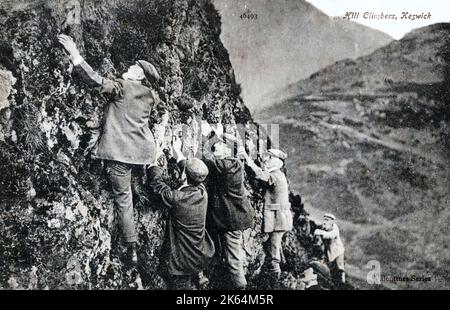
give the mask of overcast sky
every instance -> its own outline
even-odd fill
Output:
[[[353,21],[378,29],[387,33],[396,39],[400,39],[405,34],[413,29],[440,22],[450,22],[450,0],[356,0],[306,0],[330,16],[344,16],[346,12],[355,11],[361,12],[359,18]],[[370,20],[362,18],[363,12],[372,12],[378,14],[382,12],[388,14],[397,14],[398,20]],[[402,12],[409,12],[415,14],[426,13],[431,12],[431,19],[423,20],[401,20]]]

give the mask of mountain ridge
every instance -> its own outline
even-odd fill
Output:
[[[368,53],[392,41],[391,37],[382,32],[350,21],[338,20],[330,17],[306,1],[289,0],[279,1],[250,1],[229,3],[223,0],[214,0],[222,16],[223,27],[221,37],[230,54],[230,58],[235,70],[237,80],[241,85],[243,98],[251,110],[256,110],[265,105],[270,92],[287,84],[303,78],[325,66],[343,58],[355,58]],[[248,10],[258,15],[258,19],[241,19],[240,15]]]

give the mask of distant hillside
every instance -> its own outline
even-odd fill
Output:
[[[334,212],[339,218],[347,250],[348,264],[353,273],[359,271],[372,259],[380,261],[383,276],[431,276],[431,282],[384,282],[385,287],[398,288],[448,288],[450,265],[449,238],[450,216],[450,79],[449,68],[450,24],[437,24],[416,30],[367,56],[352,60],[340,61],[279,92],[285,96],[257,115],[256,119],[263,123],[280,123],[281,145],[290,155],[287,164],[292,187],[303,194],[308,207],[312,210]]]
[[[325,14],[306,1],[300,0],[281,0],[277,1],[265,0],[233,1],[225,0],[214,0],[215,5],[221,14],[223,26],[221,38],[230,54],[230,58],[236,74],[237,81],[242,85],[244,102],[253,110],[257,109],[269,102],[271,92],[306,77],[320,69],[341,59],[348,58],[356,58],[369,53],[376,49],[389,43],[393,39],[386,34],[350,21],[335,20]],[[257,19],[241,19],[240,16],[248,10],[257,15]]]
[[[446,68],[443,63],[442,54],[447,47],[445,39],[448,24],[437,24],[412,31],[403,38],[377,50],[373,54],[354,60],[349,59],[337,62],[313,74],[307,79],[290,85],[287,90],[281,90],[277,93],[292,94],[331,93],[339,91],[347,92],[347,89],[357,93],[371,94],[382,93],[394,86],[407,85],[412,83],[419,84],[432,84],[443,80]]]

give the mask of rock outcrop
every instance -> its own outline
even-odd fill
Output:
[[[104,0],[88,1],[79,0],[49,1],[2,1],[0,12],[0,229],[0,288],[59,289],[120,289],[133,288],[158,289],[166,287],[157,272],[159,252],[164,233],[165,215],[151,200],[146,191],[145,173],[137,173],[134,179],[135,215],[139,233],[139,267],[130,269],[122,263],[123,246],[114,218],[111,197],[101,161],[93,160],[90,155],[92,146],[100,131],[105,98],[88,87],[73,69],[57,40],[57,34],[64,33],[73,36],[86,60],[102,75],[109,76],[121,73],[138,59],[145,59],[155,64],[163,79],[157,92],[164,104],[159,108],[170,111],[169,124],[185,124],[191,128],[197,126],[195,117],[226,124],[253,124],[252,119],[240,96],[228,55],[220,40],[220,18],[210,1],[173,0],[108,1]],[[261,287],[258,278],[264,256],[257,212],[257,226],[246,234],[246,247],[248,259],[247,273],[251,288]],[[286,257],[290,260],[298,259],[304,250],[292,232],[286,238]],[[299,273],[299,265],[291,264],[287,277],[295,280]],[[186,149],[194,148],[195,137],[183,137]],[[161,111],[156,110],[152,116],[152,123],[160,123]]]

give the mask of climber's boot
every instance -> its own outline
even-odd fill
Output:
[[[345,271],[341,270],[335,270],[333,273],[333,283],[336,289],[345,289],[346,280],[346,276]]]
[[[134,266],[137,265],[138,261],[137,251],[137,247],[136,242],[129,242],[127,245],[127,258],[130,264]]]

